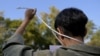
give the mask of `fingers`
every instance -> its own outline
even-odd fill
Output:
[[[32,14],[36,14],[37,9],[36,8],[34,9]]]
[[[36,14],[37,9],[36,8],[34,9],[27,9],[26,12],[29,13],[34,14],[32,15]]]
[[[36,13],[37,10],[35,9],[27,9],[25,14],[25,18],[26,17],[30,19],[32,19]]]

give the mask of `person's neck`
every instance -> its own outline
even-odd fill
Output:
[[[73,37],[76,39],[80,41],[82,42],[79,42],[71,39],[67,39],[65,45],[65,46],[69,46],[76,45],[84,43],[84,40],[80,37]]]

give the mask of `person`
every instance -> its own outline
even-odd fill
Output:
[[[62,43],[62,47],[61,47],[56,50],[52,52],[49,50],[41,50],[33,51],[35,50],[30,47],[25,45],[24,46],[24,41],[22,37],[22,35],[26,27],[31,20],[34,16],[36,14],[36,10],[34,9],[30,9],[26,10],[25,17],[24,21],[22,23],[12,36],[8,39],[6,40],[3,46],[3,55],[6,56],[100,56],[100,48],[96,47],[89,46],[85,44],[84,43],[84,36],[85,36],[87,32],[86,25],[88,21],[88,18],[87,17],[82,10],[75,8],[66,8],[62,10],[56,17],[54,26],[56,30],[56,31],[60,33],[71,37],[78,40],[80,41],[77,41],[69,38],[67,38],[58,34],[56,34],[58,38]]]

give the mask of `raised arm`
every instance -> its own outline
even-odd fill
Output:
[[[16,31],[14,35],[13,35],[9,38],[6,40],[5,41],[3,45],[2,51],[3,51],[4,56],[19,56],[23,49],[24,51],[24,48],[26,48],[30,49],[28,47],[24,45],[24,41],[22,35],[26,27],[31,20],[34,16],[36,12],[36,10],[34,9],[27,9],[25,13],[25,18],[22,23]]]
[[[25,18],[22,23],[16,31],[15,34],[21,34],[22,35],[26,27],[31,20],[34,16],[36,13],[36,9],[27,9],[25,13]]]

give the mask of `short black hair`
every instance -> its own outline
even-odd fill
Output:
[[[57,27],[61,27],[63,30],[64,34],[67,34],[68,36],[79,36],[84,37],[86,34],[86,27],[85,27],[88,21],[88,18],[87,17],[82,10],[75,8],[74,8],[70,7],[72,8],[67,8],[61,11],[56,17],[54,26],[57,31]],[[71,35],[70,34],[71,32]]]

